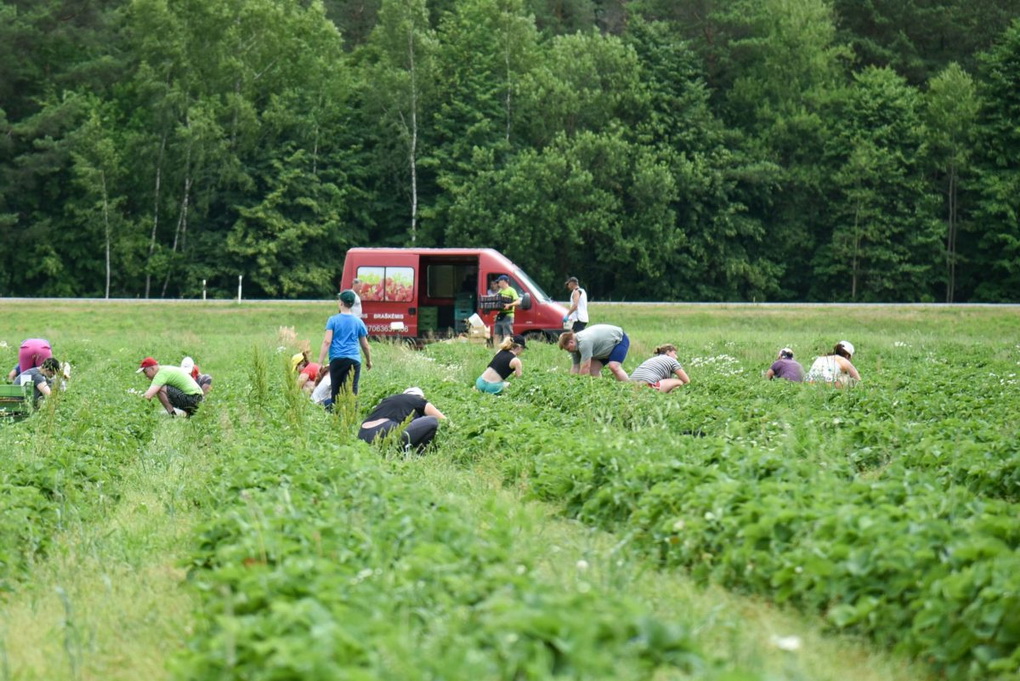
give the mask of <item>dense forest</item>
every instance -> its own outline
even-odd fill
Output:
[[[365,245],[494,246],[557,295],[567,274],[579,276],[595,299],[733,301],[1020,301],[1020,0],[233,0],[0,0],[0,296],[195,297],[206,280],[211,296],[231,296],[242,274],[247,297],[320,297],[335,291],[346,248]]]

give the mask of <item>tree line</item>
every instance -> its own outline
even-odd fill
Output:
[[[320,297],[335,292],[345,250],[355,246],[493,246],[503,251],[550,291],[560,293],[566,275],[579,275],[594,298],[721,301],[1017,301],[1020,284],[1020,0],[443,0],[0,0],[0,296],[196,297],[205,281],[211,296],[231,296],[243,274],[247,297]]]

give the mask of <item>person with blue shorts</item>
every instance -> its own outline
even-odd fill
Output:
[[[565,332],[559,337],[558,347],[571,353],[573,360],[571,374],[599,376],[604,366],[608,367],[618,381],[628,381],[628,376],[622,367],[628,351],[630,343],[628,336],[620,327],[607,324],[595,324],[575,333],[571,331]]]
[[[526,348],[526,339],[520,335],[514,335],[505,339],[497,352],[483,373],[476,379],[475,388],[483,393],[500,394],[509,384],[507,380],[512,373],[519,378],[522,374],[522,364],[519,356]]]

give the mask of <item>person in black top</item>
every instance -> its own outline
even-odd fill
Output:
[[[410,387],[402,393],[385,398],[370,412],[362,424],[358,434],[359,439],[371,443],[402,425],[410,416],[411,420],[401,435],[404,451],[410,451],[413,447],[420,455],[432,441],[438,428],[438,421],[447,419],[444,414],[425,399],[422,388]]]
[[[514,335],[505,339],[497,352],[481,376],[476,379],[475,388],[480,391],[492,394],[500,394],[509,384],[506,380],[512,373],[518,377],[522,376],[522,363],[518,355],[526,349],[526,341],[522,335]]]

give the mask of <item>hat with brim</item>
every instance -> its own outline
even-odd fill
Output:
[[[141,362],[139,368],[135,373],[141,373],[147,368],[155,366],[158,366],[158,362],[154,358],[150,357],[145,357]]]
[[[843,340],[837,344],[842,347],[849,355],[853,356],[855,353],[855,349],[852,343],[848,341]]]

